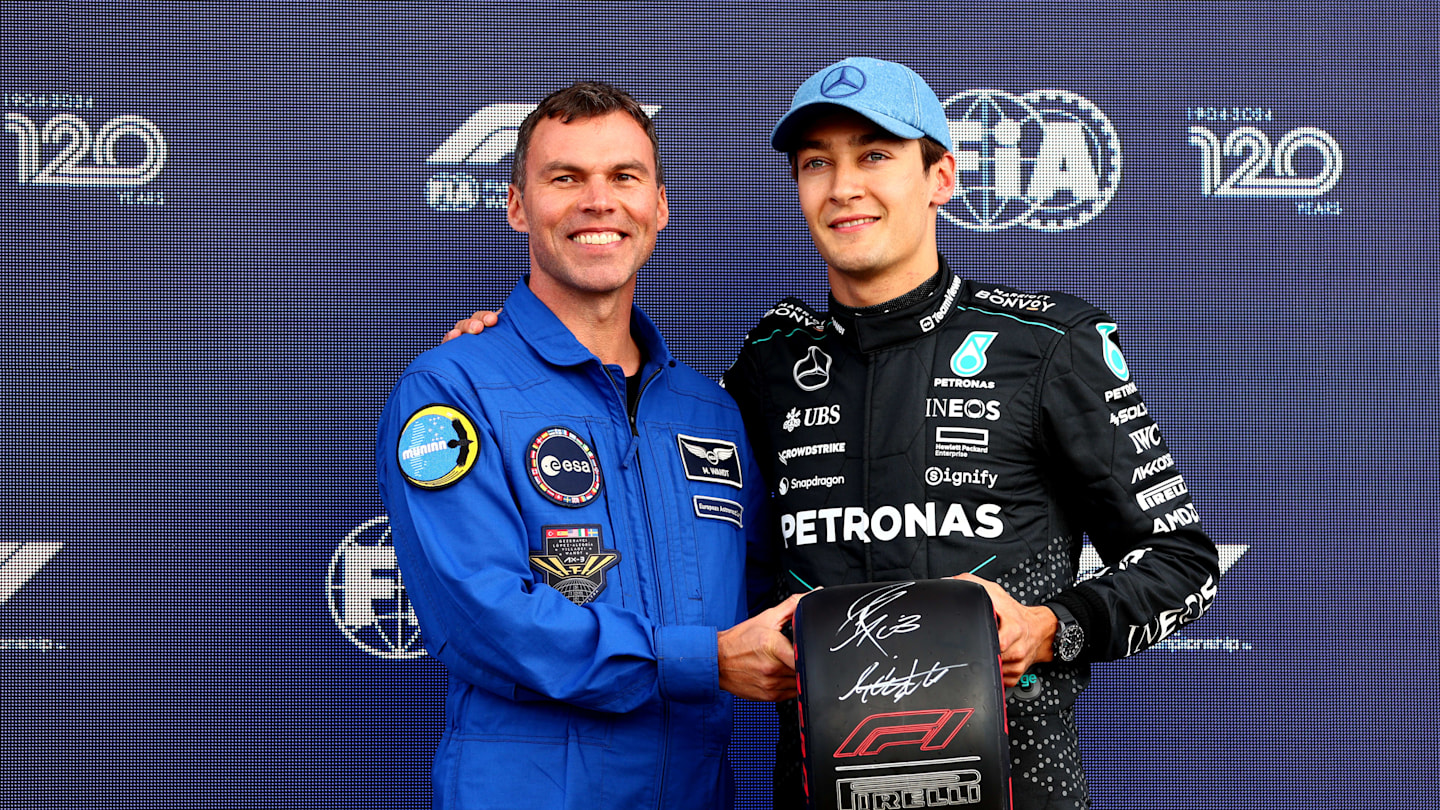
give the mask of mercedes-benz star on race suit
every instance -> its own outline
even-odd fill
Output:
[[[1132,656],[1205,612],[1217,590],[1218,560],[1169,452],[1130,375],[1109,316],[1079,299],[1059,293],[1033,294],[959,279],[941,257],[939,273],[918,290],[887,304],[856,311],[830,301],[829,315],[817,314],[793,297],[775,306],[752,332],[724,382],[744,414],[756,455],[776,497],[772,505],[781,544],[777,579],[781,596],[816,586],[954,576],[977,568],[1024,605],[1047,604],[1071,615],[1084,630],[1084,646],[1075,662],[1036,664],[1006,700],[1016,808],[1089,806],[1071,707],[1089,679],[1089,663]],[[799,757],[792,702],[782,708],[780,770],[794,762],[793,778],[777,776],[777,807],[799,801]],[[1082,535],[1088,535],[1107,568],[1077,584]]]
[[[650,320],[636,307],[630,326],[646,357],[635,411],[628,413],[623,372],[603,366],[522,282],[504,304],[506,319],[483,334],[447,342],[420,355],[398,381],[380,422],[376,466],[403,577],[429,652],[449,669],[446,724],[434,765],[435,807],[632,808],[729,807],[733,792],[725,751],[730,736],[732,696],[718,688],[717,631],[745,619],[745,555],[764,561],[767,498],[733,401],[717,385],[674,359]]]

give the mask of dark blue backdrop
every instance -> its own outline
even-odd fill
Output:
[[[681,358],[717,377],[760,312],[787,293],[824,303],[824,276],[767,133],[804,76],[848,54],[900,59],[925,76],[943,100],[972,90],[1047,120],[1019,144],[1028,173],[1052,125],[1077,124],[1101,183],[1112,195],[1033,214],[1047,230],[995,216],[976,176],[962,177],[981,204],[940,223],[941,248],[967,276],[1033,289],[1067,289],[1105,307],[1122,325],[1127,357],[1230,566],[1210,616],[1136,659],[1101,667],[1080,719],[1097,808],[1431,808],[1437,780],[1437,497],[1436,14],[1431,3],[992,4],[796,3],[769,14],[738,5],[459,3],[364,7],[0,3],[0,97],[6,124],[0,155],[5,371],[5,520],[0,562],[0,807],[396,808],[428,805],[428,760],[439,730],[444,671],[422,652],[389,568],[371,460],[374,423],[393,379],[463,312],[500,302],[525,265],[524,241],[485,200],[504,194],[506,112],[576,78],[609,79],[657,106],[672,216],[639,293]],[[752,706],[737,721],[744,801],[762,797],[768,712]],[[472,162],[431,155],[486,107],[493,126],[468,135]],[[1248,164],[1296,130],[1309,139],[1287,161]],[[1303,184],[1328,170],[1334,185],[1313,197]],[[1217,138],[1208,173],[1202,131]]]

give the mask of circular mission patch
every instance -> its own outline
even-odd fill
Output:
[[[579,507],[594,501],[601,489],[601,475],[597,457],[592,450],[575,432],[563,427],[555,426],[540,431],[528,445],[527,464],[530,479],[540,493],[554,502],[569,507]]]
[[[396,454],[398,466],[407,481],[421,488],[435,490],[450,486],[465,476],[473,466],[479,451],[477,432],[471,419],[459,409],[449,405],[431,404],[420,409],[410,416],[400,434]]]

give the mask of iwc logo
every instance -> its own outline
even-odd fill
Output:
[[[360,649],[377,657],[395,660],[420,658],[426,654],[417,618],[409,601],[398,568],[387,517],[382,515],[361,524],[346,536],[332,556],[326,579],[327,599],[331,615],[340,631]]]
[[[1062,90],[1036,90],[1019,96],[998,90],[978,89],[959,92],[945,101],[957,164],[956,195],[939,213],[950,223],[973,230],[996,231],[1018,224],[1040,231],[1061,231],[1079,227],[1098,215],[1114,196],[1121,178],[1121,149],[1117,132],[1100,109],[1081,96]]]

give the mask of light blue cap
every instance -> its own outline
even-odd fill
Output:
[[[808,120],[800,111],[818,105],[834,105],[849,109],[863,116],[892,134],[907,139],[917,139],[927,135],[944,145],[947,150],[953,150],[948,123],[942,106],[935,93],[919,75],[905,65],[867,57],[850,57],[816,72],[797,89],[789,110],[772,129],[771,144],[777,151],[788,152],[796,135],[796,125]]]

